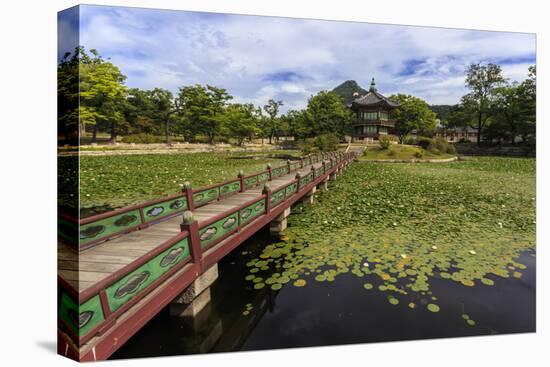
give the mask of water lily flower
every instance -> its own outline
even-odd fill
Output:
[[[407,257],[407,256],[408,255],[404,254],[399,255],[404,259],[408,258]]]
[[[469,253],[472,254],[476,254],[476,251],[472,250],[470,250]]]
[[[502,228],[503,228],[503,224],[500,222],[498,222],[499,227]]]
[[[369,266],[368,262],[366,262],[362,265],[365,267],[369,267]]]
[[[435,245],[431,247],[434,251],[435,250],[437,249],[437,245],[436,247]]]

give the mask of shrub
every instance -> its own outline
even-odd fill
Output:
[[[454,155],[455,153],[456,155],[456,149],[454,145],[455,144],[449,143],[448,143],[446,151],[446,153]]]
[[[317,151],[317,148],[314,144],[314,139],[305,139],[305,140],[299,143],[299,146],[303,155],[307,155],[313,153]]]
[[[315,138],[314,145],[318,150],[323,151],[334,151],[338,149],[339,141],[338,137],[336,135],[332,134],[328,133],[330,134],[326,134],[320,135]]]
[[[410,135],[406,135],[403,140],[403,143],[407,145],[415,145],[416,143],[416,142],[415,138]]]
[[[161,136],[158,136],[150,134],[142,133],[138,133],[140,134],[136,134],[125,136],[123,138],[123,142],[126,143],[144,144],[163,143],[165,142],[165,137]]]
[[[433,139],[428,148],[431,151],[437,153],[445,153],[454,154],[455,152],[455,148],[452,144],[448,143],[446,139],[442,137],[438,137],[434,139]]]
[[[430,144],[432,143],[432,139],[427,137],[418,137],[416,140],[416,145],[417,145],[424,149],[427,149]]]
[[[424,155],[424,150],[422,149],[423,150],[419,150],[414,153],[415,158],[418,158],[419,159],[423,157]]]
[[[391,140],[389,137],[385,136],[381,136],[379,139],[379,144],[382,149],[384,149],[384,150],[389,148],[391,144]]]

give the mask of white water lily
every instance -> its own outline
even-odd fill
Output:
[[[365,267],[369,267],[369,266],[368,262],[366,262],[362,265]]]
[[[503,224],[500,222],[498,222],[499,227],[502,228],[503,228]]]
[[[437,245],[436,247],[435,245],[431,247],[434,251],[435,250],[437,249]]]
[[[476,254],[476,251],[474,250],[470,250],[469,253],[472,254]]]
[[[407,256],[408,255],[404,254],[399,255],[404,259],[408,258],[407,257]]]

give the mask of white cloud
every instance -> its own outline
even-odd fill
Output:
[[[105,56],[110,57],[128,77],[128,86],[144,88],[163,87],[177,93],[179,86],[198,83],[211,84],[225,88],[235,97],[235,101],[263,104],[270,98],[281,99],[285,102],[284,110],[304,107],[309,96],[323,89],[331,89],[347,79],[354,79],[364,87],[368,87],[371,77],[376,77],[378,89],[386,95],[399,92],[415,94],[431,103],[456,103],[465,92],[463,72],[469,63],[494,61],[502,63],[505,76],[519,81],[525,77],[529,63],[535,52],[535,36],[526,34],[387,25],[200,13],[129,8],[83,6],[81,32],[82,44],[88,48],[96,48]]]

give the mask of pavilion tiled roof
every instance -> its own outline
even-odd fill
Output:
[[[366,95],[361,96],[357,98],[352,101],[352,106],[370,106],[374,107],[381,106],[386,106],[390,108],[395,108],[399,107],[399,104],[390,100],[386,97],[379,93],[377,91],[374,79],[373,77],[372,80],[369,91]]]
[[[365,95],[359,97],[352,101],[352,105],[369,106],[376,106],[385,105],[388,107],[394,108],[399,107],[399,104],[390,100],[376,91],[370,91]]]

